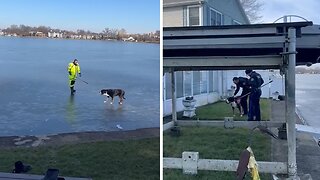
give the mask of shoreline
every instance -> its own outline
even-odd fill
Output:
[[[160,137],[160,127],[155,128],[145,128],[133,130],[121,131],[112,131],[108,132],[104,131],[92,131],[82,132],[64,133],[53,135],[28,136],[6,136],[0,137],[0,148],[28,147],[51,146],[58,146],[70,144],[89,143],[105,141],[118,141],[133,140],[137,140],[149,138],[155,138]]]
[[[0,36],[0,37],[19,38],[27,38],[44,39],[49,39],[66,40],[83,40],[100,41],[111,41],[124,42],[137,43],[141,43],[156,44],[160,44],[160,40],[158,41],[137,41],[139,42],[131,41],[126,41],[114,39],[82,39],[66,38],[52,38],[46,37],[30,36]]]

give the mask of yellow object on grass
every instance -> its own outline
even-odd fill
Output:
[[[246,149],[250,152],[250,156],[248,166],[249,171],[251,174],[253,180],[260,180],[260,178],[258,170],[258,166],[256,161],[252,150],[251,147],[249,147]]]

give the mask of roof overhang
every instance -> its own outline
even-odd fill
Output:
[[[312,22],[297,22],[295,23],[261,24],[241,25],[217,26],[187,27],[165,27],[163,33],[163,65],[165,69],[186,70],[232,69],[244,69],[250,67],[257,69],[279,69],[283,64],[284,49],[287,41],[287,37],[288,29],[291,27],[296,29],[297,41],[296,46],[297,52],[296,65],[311,63],[316,63],[320,53],[320,29],[312,25]]]
[[[164,1],[163,6],[163,8],[174,7],[180,6],[195,5],[203,4],[205,1],[206,0],[188,0],[190,1],[177,2],[165,3]]]

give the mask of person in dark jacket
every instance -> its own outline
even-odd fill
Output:
[[[248,121],[261,121],[260,102],[260,98],[262,93],[261,88],[261,86],[264,82],[260,74],[250,69],[246,70],[245,71],[246,75],[249,76],[248,85],[249,85],[250,93],[249,100],[249,104]]]
[[[244,77],[235,77],[234,76],[233,81],[236,86],[236,89],[234,93],[234,97],[239,91],[241,87],[242,89],[242,91],[240,96],[243,97],[240,99],[240,103],[243,110],[243,115],[247,115],[248,113],[248,98],[250,90],[249,87],[248,83],[248,79]]]

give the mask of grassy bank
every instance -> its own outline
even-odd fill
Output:
[[[181,127],[181,136],[177,137],[170,135],[170,131],[165,132],[163,138],[163,153],[164,157],[176,157],[181,158],[183,151],[192,151],[199,152],[199,159],[220,159],[239,160],[241,152],[249,145],[249,140],[251,137],[251,146],[255,155],[256,160],[261,161],[266,161],[270,160],[270,154],[271,146],[270,137],[255,131],[251,133],[251,130],[242,128],[229,129],[209,127]],[[187,179],[185,180],[201,179],[205,180],[209,179],[218,180],[224,179],[225,180],[231,180],[235,179],[235,172],[198,171],[197,176],[183,175],[182,170],[164,169],[164,179],[167,180]],[[191,119],[203,119],[207,120],[214,119],[223,119],[227,116],[232,116],[232,111],[229,104],[228,106],[225,102],[220,102],[212,104],[196,108],[196,116]],[[266,99],[262,99],[260,104],[261,104],[262,119],[266,120],[270,119],[270,102]],[[236,120],[246,120],[246,117],[240,117],[237,113]],[[270,175],[263,174],[261,179],[270,179]],[[182,113],[178,113],[178,119],[189,119],[182,117]],[[168,120],[172,117],[164,117]]]
[[[96,180],[115,179],[119,180],[132,179],[160,179],[160,160],[159,155],[160,151],[159,138],[148,138],[150,139],[104,142],[88,143],[73,145],[66,145],[54,147],[21,148],[4,149],[0,149],[0,172],[11,172],[14,166],[14,162],[20,160],[28,164],[32,165],[33,169],[28,174],[44,174],[48,168],[56,168],[60,170],[60,175],[64,176],[79,177],[90,177]]]

